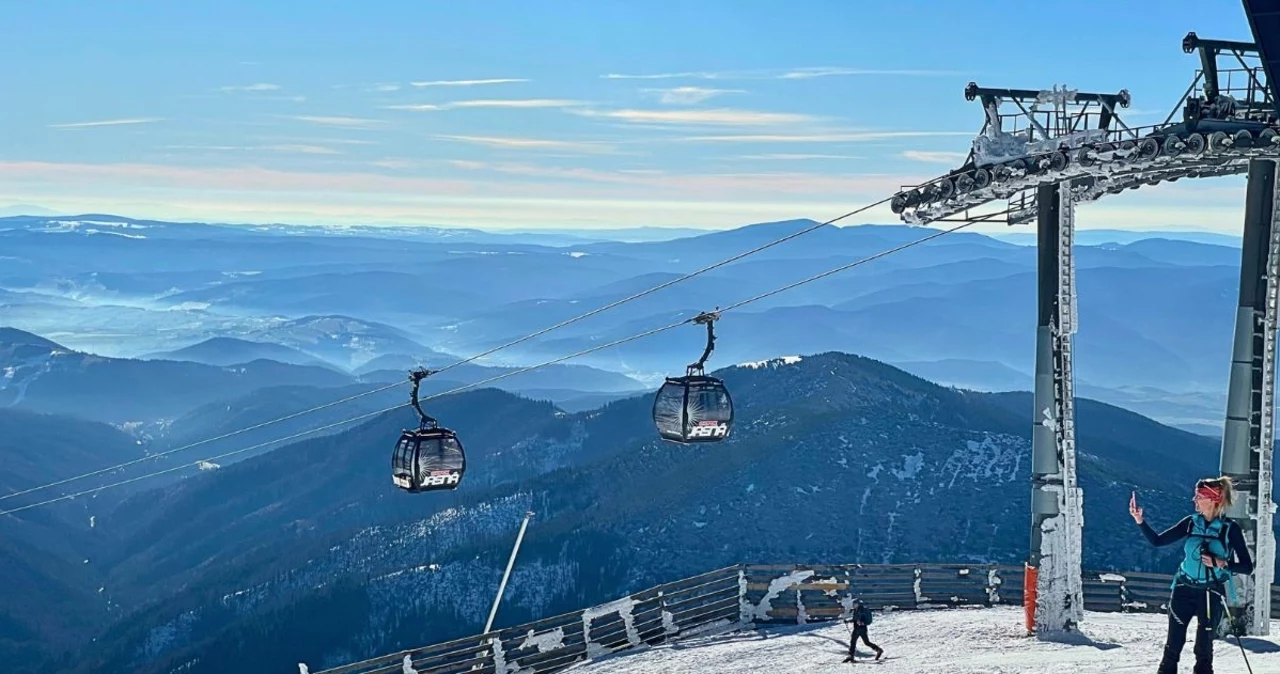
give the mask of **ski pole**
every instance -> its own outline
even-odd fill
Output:
[[[1237,630],[1237,624],[1235,619],[1226,600],[1224,595],[1221,600],[1231,628],[1231,633],[1235,636],[1247,669],[1250,674],[1252,674],[1252,670],[1247,658],[1242,642],[1241,637]]]

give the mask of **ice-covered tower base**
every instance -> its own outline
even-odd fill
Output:
[[[1030,553],[1028,559],[1027,626],[1041,636],[1076,630],[1083,617],[1083,593],[1081,577],[1083,512],[1081,492],[1077,484],[1071,339],[1076,327],[1074,267],[1072,251],[1074,203],[1069,185],[1050,184],[1038,187],[1038,312],[1032,448],[1032,523]]]

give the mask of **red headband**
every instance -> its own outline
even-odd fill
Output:
[[[1221,503],[1224,499],[1222,490],[1207,485],[1201,485],[1196,490],[1196,495],[1216,503]]]

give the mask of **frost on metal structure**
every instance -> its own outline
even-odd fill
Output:
[[[1074,195],[1070,187],[1048,184],[1038,189],[1038,306],[1032,448],[1032,533],[1028,567],[1035,573],[1034,616],[1034,630],[1039,636],[1074,630],[1083,618],[1083,587],[1081,578],[1083,513],[1082,493],[1077,483],[1071,339],[1075,328],[1074,258],[1072,254],[1074,222]]]
[[[739,624],[744,630],[754,626],[754,608],[751,602],[747,598],[747,591],[748,585],[744,568],[739,568],[738,575]]]
[[[1239,523],[1256,564],[1252,575],[1237,578],[1232,612],[1242,621],[1246,634],[1269,635],[1270,591],[1276,551],[1272,523],[1275,506],[1272,500],[1276,327],[1280,290],[1277,286],[1277,266],[1280,262],[1280,226],[1276,226],[1280,208],[1276,187],[1276,161],[1255,158],[1250,162],[1247,186],[1239,296],[1220,463],[1220,471],[1234,480],[1238,496],[1226,514]]]
[[[670,637],[679,633],[679,628],[672,613],[668,610],[664,591],[658,590],[657,595],[659,601],[661,622],[664,636]]]
[[[750,601],[745,599],[745,590],[742,596],[744,606],[748,607],[749,621],[743,621],[753,623],[757,619],[765,622],[769,620],[768,613],[772,608],[772,601],[793,585],[814,576],[815,570],[796,570],[782,576],[777,577],[771,580],[765,593],[758,604],[753,605]]]
[[[1097,186],[1084,201],[1138,187],[1185,178],[1244,173],[1251,157],[1280,157],[1280,106],[1272,71],[1280,69],[1280,39],[1273,36],[1280,23],[1268,10],[1248,10],[1248,2],[1274,3],[1274,0],[1245,0],[1253,29],[1259,44],[1201,39],[1191,32],[1181,41],[1184,54],[1199,52],[1201,69],[1162,123],[1132,128],[1117,115],[1117,107],[1128,107],[1132,99],[1126,90],[1113,94],[1084,93],[1070,88],[1031,90],[981,88],[971,82],[965,90],[966,99],[982,101],[984,124],[963,164],[939,178],[904,188],[892,198],[891,207],[905,223],[926,224],[933,222],[1000,222],[1017,225],[1035,219],[1035,191],[1044,184],[1086,181]],[[978,212],[979,207],[1006,199],[1007,203]],[[1262,54],[1267,42],[1273,43],[1268,56]]]
[[[632,597],[625,597],[621,599],[584,610],[582,614],[583,634],[587,657],[591,659],[606,654],[615,650],[637,646],[642,642],[634,624],[633,610],[637,602]],[[592,641],[590,633],[592,619],[617,613],[622,620],[627,638],[627,644],[610,647]]]
[[[997,568],[993,568],[988,571],[987,578],[987,582],[985,587],[988,598],[988,602],[993,605],[999,604],[1001,600],[999,593],[999,588],[1003,581]]]
[[[1128,97],[1126,92],[1114,95],[1080,94],[1079,89],[1057,88],[1043,90],[985,89],[972,82],[966,90],[966,99],[981,98],[986,122],[972,144],[972,158],[976,166],[994,166],[1013,159],[1026,158],[1057,151],[1062,147],[1077,148],[1107,139],[1107,125],[1111,120],[1117,104],[1127,105]],[[1011,102],[1019,109],[1016,113],[1002,114],[999,106],[1007,101]],[[1089,128],[1090,117],[1099,114],[1099,127]],[[1024,127],[1005,131],[1006,122]]]
[[[533,629],[529,629],[525,639],[521,644],[519,648],[524,649],[532,647],[536,647],[540,653],[543,653],[564,647],[564,631],[562,627],[557,627],[554,629],[537,635]]]
[[[494,674],[533,674],[533,670],[529,669],[521,668],[518,663],[511,663],[507,662],[505,651],[501,638],[491,638],[489,641],[491,647],[494,667]],[[478,669],[482,666],[478,665],[472,669]],[[406,667],[408,664],[408,658],[406,655]]]
[[[922,589],[922,570],[918,567],[913,570],[913,593],[915,601],[918,607],[930,601],[929,597],[924,595]]]

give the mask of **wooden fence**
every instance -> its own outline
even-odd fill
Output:
[[[889,565],[735,565],[651,588],[601,605],[461,639],[392,654],[313,673],[318,674],[401,674],[410,670],[422,674],[550,674],[577,662],[636,646],[779,623],[800,624],[833,620],[848,614],[854,596],[874,610],[925,610],[969,606],[1022,605],[1024,569],[1019,566],[945,564]],[[1135,573],[1083,572],[1085,610],[1105,612],[1164,612],[1170,592],[1171,574]],[[1280,618],[1280,586],[1272,585],[1272,618]]]

